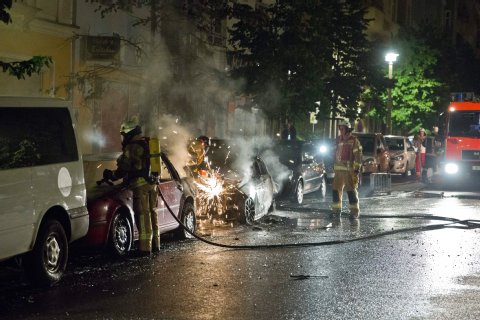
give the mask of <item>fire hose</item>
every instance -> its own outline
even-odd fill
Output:
[[[480,220],[473,220],[469,219],[465,220],[461,220],[447,217],[431,215],[363,215],[363,217],[374,218],[402,218],[411,219],[434,220],[449,221],[448,223],[432,224],[432,225],[404,228],[382,232],[360,237],[349,239],[335,240],[318,242],[269,244],[251,245],[236,245],[219,243],[211,241],[200,236],[183,224],[177,216],[173,212],[159,189],[159,194],[168,210],[172,216],[182,228],[195,238],[205,243],[215,246],[234,249],[264,249],[273,248],[296,247],[326,246],[330,245],[352,243],[352,242],[368,240],[378,238],[389,235],[406,232],[421,231],[426,231],[442,229],[447,227],[463,229],[473,229],[480,228]]]

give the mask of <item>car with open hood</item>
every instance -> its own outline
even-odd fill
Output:
[[[237,140],[211,139],[209,148],[206,156],[207,170],[200,170],[199,174],[192,179],[196,190],[196,198],[197,218],[201,220],[220,221],[236,221],[250,225],[266,215],[273,209],[275,188],[272,178],[262,158],[258,156],[253,152],[244,152],[246,142]]]
[[[123,184],[121,180],[109,183],[103,180],[103,173],[104,169],[116,170],[116,160],[121,153],[111,153],[107,154],[88,155],[84,156],[84,167],[87,192],[87,204],[90,220],[88,233],[84,240],[87,245],[107,248],[112,253],[117,256],[123,256],[134,247],[134,243],[138,238],[138,229],[136,225],[132,199],[132,191]],[[161,164],[162,164],[160,176],[158,202],[157,212],[160,231],[161,234],[171,231],[175,231],[180,238],[189,238],[194,237],[180,225],[175,218],[179,219],[189,230],[196,232],[196,220],[194,194],[191,186],[186,179],[180,177],[177,171],[165,153],[161,152]]]

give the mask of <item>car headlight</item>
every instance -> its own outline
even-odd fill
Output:
[[[449,163],[445,165],[445,172],[448,174],[456,174],[458,172],[459,168],[457,164],[453,163]]]
[[[256,190],[254,186],[255,185],[250,185],[249,188],[249,196],[254,199],[256,194]]]
[[[293,177],[293,172],[291,169],[288,176],[288,180],[291,181],[292,181]]]
[[[400,161],[404,160],[404,155],[400,155],[398,156],[392,157],[391,160],[398,161]]]
[[[322,144],[319,148],[319,151],[321,154],[325,154],[328,150],[327,146],[323,145]]]

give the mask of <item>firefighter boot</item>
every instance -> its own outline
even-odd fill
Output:
[[[340,217],[341,213],[342,206],[342,202],[340,196],[340,194],[338,190],[332,190],[332,197],[333,199],[331,209],[332,207],[332,217]]]
[[[359,204],[358,195],[357,191],[348,191],[347,193],[349,200],[350,218],[354,219],[358,219],[360,213]]]

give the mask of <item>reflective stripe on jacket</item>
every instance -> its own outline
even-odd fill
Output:
[[[339,137],[337,140],[337,145],[335,155],[334,171],[335,170],[352,171],[356,170],[360,170],[362,162],[362,147],[358,139],[354,135],[348,134],[343,140]]]

